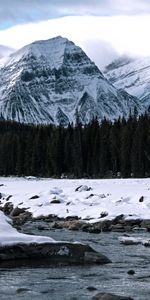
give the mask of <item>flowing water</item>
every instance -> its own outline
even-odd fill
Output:
[[[112,263],[107,265],[81,266],[55,267],[45,267],[35,268],[29,267],[0,269],[0,300],[22,299],[31,300],[29,299],[56,300],[90,300],[92,296],[99,292],[108,292],[133,297],[134,300],[150,300],[150,248],[147,248],[141,245],[133,245],[127,246],[119,244],[118,237],[122,234],[114,233],[109,233],[91,234],[83,232],[76,232],[64,230],[44,231],[40,232],[32,229],[29,233],[44,235],[48,235],[57,240],[77,241],[87,243],[95,249],[109,257],[112,261]],[[149,233],[144,233],[140,234],[133,234],[133,236],[137,236],[150,237]],[[135,271],[135,275],[130,275],[126,272],[131,269]],[[95,290],[90,290],[89,287],[95,288]]]

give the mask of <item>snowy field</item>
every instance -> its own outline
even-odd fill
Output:
[[[30,177],[26,178],[20,178],[10,177],[8,178],[0,177],[0,199],[2,207],[7,202],[12,202],[14,206],[18,206],[20,208],[27,208],[28,211],[32,212],[33,216],[36,217],[43,215],[47,215],[54,214],[60,217],[77,216],[84,220],[91,222],[94,222],[101,219],[111,219],[123,213],[127,219],[134,219],[139,218],[146,219],[150,219],[150,179],[120,179],[98,180],[86,180],[84,179],[80,180],[58,179],[38,179]]]

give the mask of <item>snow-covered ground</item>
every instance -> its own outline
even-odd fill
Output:
[[[42,215],[46,216],[47,215],[54,214],[60,217],[75,216],[81,217],[81,219],[89,220],[91,222],[95,222],[105,215],[107,215],[101,219],[111,219],[123,213],[127,219],[134,219],[139,218],[146,219],[150,219],[150,179],[120,179],[98,180],[86,180],[84,179],[80,180],[58,179],[38,179],[30,177],[28,178],[18,178],[10,177],[8,178],[0,177],[0,197],[1,205],[4,206],[7,201],[11,202],[20,208],[25,208],[32,213],[35,218]],[[60,202],[58,203],[51,203],[53,202]]]

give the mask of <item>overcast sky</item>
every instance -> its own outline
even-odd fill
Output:
[[[47,39],[59,35],[67,37],[83,48],[90,57],[101,67],[109,62],[119,54],[128,53],[132,55],[150,55],[150,41],[149,37],[150,23],[150,0],[0,0],[0,44],[7,45],[17,49],[36,40],[43,39]]]

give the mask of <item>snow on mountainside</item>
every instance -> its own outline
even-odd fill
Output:
[[[5,63],[6,59],[7,61],[7,56],[8,56],[15,51],[15,49],[2,45],[0,45],[0,67],[2,67]]]
[[[138,97],[141,101],[142,106],[146,108],[147,109],[150,104],[150,57],[140,58],[133,58],[135,59],[125,56],[123,56],[118,59],[115,60],[105,68],[104,73],[108,80],[110,80],[112,84],[114,84],[116,88],[120,88],[124,89],[129,93],[134,96]]]
[[[0,119],[9,119],[27,123],[52,123],[57,124],[61,123],[65,125],[70,122],[75,122],[77,113],[83,123],[87,123],[96,115],[100,121],[104,117],[111,119],[115,119],[121,115],[128,116],[130,110],[133,112],[135,105],[140,113],[141,107],[138,102],[138,99],[121,90],[117,90],[114,86],[109,83],[98,68],[88,57],[83,51],[72,42],[65,38],[59,37],[43,41],[38,41],[26,46],[10,55],[4,65],[0,70]]]
[[[3,57],[7,56],[15,51],[15,49],[2,45],[0,45],[0,59]]]

